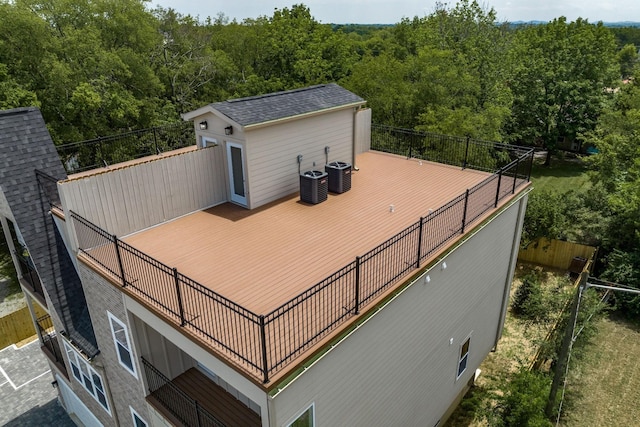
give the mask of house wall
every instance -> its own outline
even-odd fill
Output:
[[[136,412],[146,420],[150,419],[145,398],[145,390],[142,379],[143,374],[137,354],[134,349],[132,356],[136,369],[135,377],[119,363],[107,313],[107,310],[127,326],[130,341],[133,347],[132,328],[125,309],[122,293],[83,263],[79,263],[79,271],[85,292],[88,307],[91,317],[100,353],[93,365],[97,366],[102,369],[97,369],[103,376],[110,402],[112,416],[111,421],[112,425],[129,426],[133,424],[129,406],[133,407]],[[90,406],[95,415],[100,416],[107,413],[99,406],[95,410]],[[84,392],[87,397],[82,399],[87,404],[96,402]],[[76,380],[71,378],[72,383]]]
[[[205,137],[217,139],[219,143],[230,137],[244,142],[245,137],[244,132],[237,126],[233,126],[232,135],[228,136],[225,133],[225,128],[231,125],[229,122],[223,120],[211,112],[203,114],[203,115],[193,119],[198,148],[202,148],[202,138]],[[200,130],[199,125],[201,121],[207,121],[208,126],[207,130]]]
[[[224,153],[221,147],[212,147],[206,149],[189,152],[163,158],[133,166],[63,182],[58,185],[65,212],[74,211],[95,224],[119,236],[127,235],[188,213],[206,208],[225,201],[227,197],[224,176],[225,172]]]
[[[316,426],[348,425],[353,426],[391,425],[435,426],[474,375],[476,368],[495,345],[496,333],[503,317],[503,297],[510,283],[513,272],[510,260],[519,246],[513,242],[518,238],[519,219],[525,213],[519,206],[525,202],[526,196],[470,235],[464,243],[448,254],[428,271],[429,282],[422,276],[313,364],[271,399],[271,426],[286,426],[311,403],[315,404]],[[461,344],[471,335],[469,359],[466,371],[456,380]],[[446,269],[441,268],[446,261]]]
[[[323,114],[246,131],[245,157],[249,199],[249,207],[252,209],[299,191],[299,180],[297,156],[301,154],[303,158],[300,168],[301,172],[312,170],[323,170],[326,162],[325,146],[330,146],[329,162],[336,161],[352,162],[354,123],[354,110],[350,108]]]

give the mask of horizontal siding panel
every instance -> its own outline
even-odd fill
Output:
[[[324,147],[330,146],[329,161],[339,160],[347,161],[351,158],[353,125],[353,111],[345,110],[255,130],[247,134],[247,168],[249,172],[248,183],[252,206],[256,207],[298,191],[299,185],[297,156],[302,153],[303,159],[300,170],[323,169],[326,159]]]
[[[292,382],[273,399],[277,425],[284,425],[309,404],[315,401],[316,425],[347,425],[351,426],[396,425],[434,426],[493,347],[500,320],[503,293],[510,277],[509,264],[517,222],[519,204],[514,204],[446,257],[447,269],[442,270],[440,263],[430,270],[431,283],[419,280],[381,310]],[[455,381],[460,346],[470,333],[471,339],[468,367],[460,380]]]
[[[119,169],[114,165],[111,171],[86,176],[64,182],[59,185],[60,191],[64,194],[65,208],[74,211],[113,234],[121,236],[130,234],[171,219],[226,201],[226,186],[223,151],[219,146],[202,150],[192,151],[172,156],[165,154],[165,157]]]

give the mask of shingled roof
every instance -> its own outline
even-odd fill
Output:
[[[91,357],[99,351],[88,311],[82,284],[51,215],[48,214],[49,205],[41,198],[41,191],[35,171],[39,170],[57,179],[63,179],[67,177],[39,109],[32,107],[0,111],[0,190],[4,195],[14,220],[23,237],[39,277],[58,315],[64,324],[65,334]]]
[[[336,84],[327,84],[317,85],[299,89],[272,93],[263,95],[229,100],[208,105],[240,125],[245,126],[253,125],[339,107],[362,105],[366,102],[360,97]]]

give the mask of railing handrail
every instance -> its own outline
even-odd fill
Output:
[[[431,211],[414,223],[319,282],[264,315],[259,315],[227,298],[117,238],[74,212],[70,212],[72,218],[103,239],[101,245],[114,245],[121,266],[96,258],[90,253],[93,248],[79,243],[80,249],[89,257],[120,279],[124,287],[130,286],[176,318],[182,327],[187,327],[210,339],[224,350],[242,361],[250,372],[259,373],[266,384],[270,377],[321,337],[325,336],[349,317],[358,314],[360,309],[369,304],[380,294],[452,239],[464,232],[467,226],[474,223],[486,212],[498,206],[499,201],[514,193],[516,188],[529,180],[530,168],[528,173],[519,174],[519,168],[534,152],[529,148],[525,153],[501,167],[497,171],[436,210]],[[212,304],[209,311],[224,310],[218,316],[237,316],[249,323],[239,328],[246,336],[230,338],[218,330],[207,330],[208,325],[186,318],[181,293],[190,292],[189,288]],[[127,278],[130,274],[121,263],[122,250],[139,261],[145,263],[163,274],[168,283],[175,281],[176,300],[174,309],[138,288],[134,281]],[[293,339],[282,328],[296,329],[290,325],[282,325],[282,319],[296,318],[288,313],[303,307],[315,298],[326,304],[325,299],[333,297],[324,295],[338,286],[354,286],[353,291],[340,288],[339,301],[329,301],[341,307],[329,307],[327,317],[319,326],[315,324],[301,332],[302,337]],[[393,250],[406,252],[404,264],[395,266],[394,272],[367,282],[365,293],[360,280],[361,269],[376,269],[376,262],[386,262],[387,253],[394,254]],[[436,227],[425,227],[433,221]],[[448,226],[438,227],[444,221]],[[200,313],[190,313],[199,317]]]

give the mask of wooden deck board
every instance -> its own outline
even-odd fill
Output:
[[[486,173],[379,153],[369,152],[358,157],[359,171],[353,172],[351,191],[337,195],[330,194],[328,200],[317,205],[304,204],[294,195],[251,211],[229,203],[182,217],[125,238],[126,242],[235,302],[259,314],[265,314],[307,289],[394,235],[487,177]]]
[[[257,427],[261,425],[260,416],[219,386],[209,379],[195,368],[191,368],[171,381],[176,386],[199,404],[204,409],[228,427]],[[150,395],[148,401],[168,419],[177,425],[181,424],[165,406],[160,399],[154,396],[164,393],[162,388]],[[177,408],[183,408],[179,404]]]

